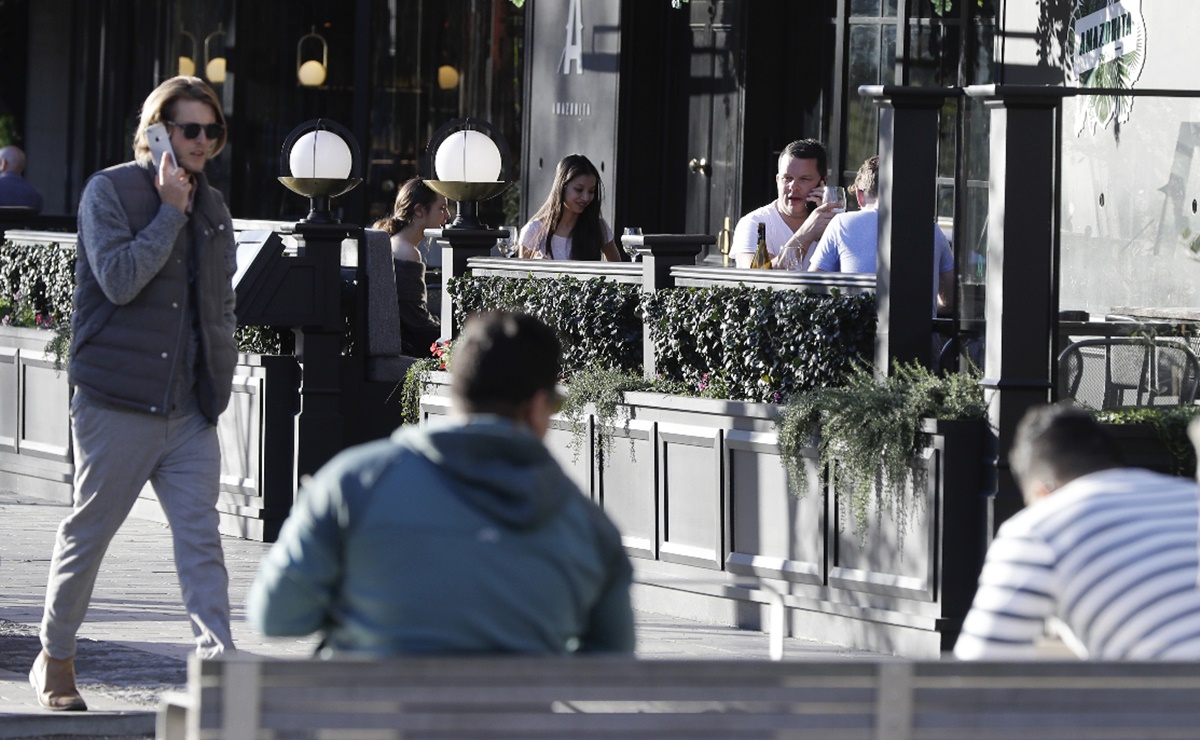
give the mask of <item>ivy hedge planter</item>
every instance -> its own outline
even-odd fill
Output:
[[[951,647],[971,601],[984,549],[983,421],[925,421],[932,443],[922,458],[928,477],[902,542],[888,516],[869,516],[866,532],[838,520],[838,492],[821,488],[816,449],[806,451],[809,492],[801,497],[789,484],[773,422],[777,406],[628,391],[615,421],[604,431],[614,437],[606,458],[595,414],[584,414],[581,444],[569,419],[555,418],[545,442],[575,480],[617,523],[636,568],[635,606],[646,611],[716,623],[763,629],[773,600],[783,601],[790,635],[914,657],[935,657]],[[423,420],[449,413],[449,374],[431,373],[421,403]]]

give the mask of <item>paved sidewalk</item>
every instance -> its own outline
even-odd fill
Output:
[[[84,713],[56,713],[38,709],[25,676],[40,647],[37,636],[51,551],[57,525],[69,509],[0,491],[0,737],[152,737],[155,711],[162,693],[182,689],[186,682],[186,661],[193,645],[175,574],[169,532],[165,525],[131,517],[117,534],[103,564],[86,621],[81,630],[76,661],[79,685],[91,711]],[[698,658],[767,659],[768,635],[638,612],[638,656],[645,658]],[[278,657],[307,657],[314,649],[316,638],[264,638],[251,630],[245,620],[244,601],[260,559],[270,545],[226,537],[224,543],[233,611],[233,637],[239,650],[258,655]],[[790,660],[867,656],[873,654],[788,637],[785,656]]]

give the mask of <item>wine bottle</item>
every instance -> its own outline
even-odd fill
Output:
[[[757,245],[755,253],[751,263],[751,269],[771,269],[771,258],[767,248],[765,233],[765,224],[758,223],[758,234]]]

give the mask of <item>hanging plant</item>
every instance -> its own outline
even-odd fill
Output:
[[[451,341],[436,340],[430,347],[431,357],[417,359],[407,370],[401,388],[401,418],[403,424],[418,424],[420,420],[420,399],[428,385],[430,373],[434,371],[449,371],[451,359]]]
[[[850,374],[845,385],[834,388],[817,388],[794,394],[776,421],[781,452],[794,491],[801,496],[808,492],[802,452],[815,446],[830,489],[838,491],[841,521],[854,521],[854,531],[864,535],[869,513],[873,507],[878,517],[887,511],[895,522],[902,543],[911,511],[920,507],[925,497],[912,493],[925,489],[925,470],[919,459],[930,438],[919,430],[924,418],[953,419],[983,418],[986,411],[978,371],[938,376],[916,363],[908,365],[896,364],[890,377],[878,382],[871,367],[861,364]]]
[[[573,374],[567,382],[567,393],[561,412],[572,425],[572,436],[569,446],[573,453],[573,459],[578,460],[587,430],[583,417],[589,404],[595,413],[597,440],[603,460],[612,454],[613,440],[609,430],[614,429],[620,422],[627,433],[629,418],[627,412],[619,422],[617,416],[623,404],[625,392],[644,390],[650,388],[650,383],[640,376],[625,371],[601,368],[581,370]]]

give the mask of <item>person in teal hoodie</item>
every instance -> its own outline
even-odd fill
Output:
[[[524,313],[496,312],[470,318],[453,352],[451,393],[454,416],[448,421],[398,429],[390,438],[343,450],[306,483],[248,594],[247,611],[250,624],[267,636],[323,634],[318,654],[521,653],[632,652],[636,643],[630,595],[632,569],[615,525],[572,482],[541,441],[561,400],[556,391],[562,349],[551,327]]]

